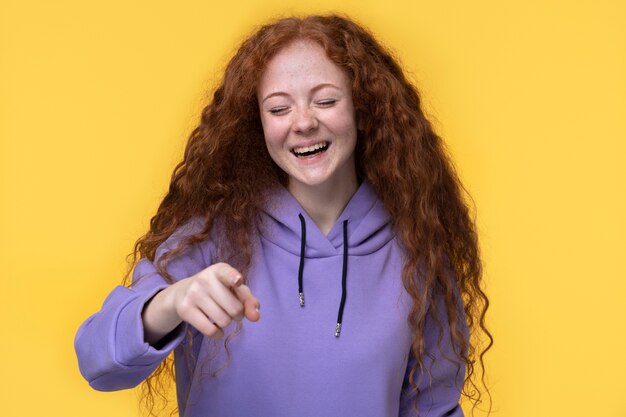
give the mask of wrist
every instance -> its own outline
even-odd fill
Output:
[[[175,289],[170,286],[156,293],[146,304],[142,314],[142,318],[144,329],[144,336],[147,343],[154,344],[178,326],[182,321],[176,312],[174,298],[174,294]]]

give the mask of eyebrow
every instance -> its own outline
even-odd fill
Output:
[[[311,89],[311,92],[315,92],[321,89],[329,87],[336,89],[341,91],[341,89],[337,86],[331,83],[322,83],[317,85]],[[275,96],[290,96],[286,92],[278,91],[271,93],[264,98],[263,97],[262,103],[266,101],[268,99]]]

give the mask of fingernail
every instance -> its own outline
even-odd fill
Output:
[[[239,286],[242,282],[243,281],[243,277],[239,274],[234,277],[233,281],[232,281],[234,286]]]
[[[260,313],[260,304],[261,303],[257,304],[256,311]]]

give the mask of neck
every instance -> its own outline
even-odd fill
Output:
[[[294,181],[289,183],[288,188],[289,191],[305,210],[325,236],[329,233],[358,187],[356,176],[317,186],[310,186]]]

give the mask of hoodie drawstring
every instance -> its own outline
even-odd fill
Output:
[[[338,316],[335,333],[336,338],[340,336],[342,321],[343,312],[345,303],[346,295],[346,286],[347,264],[348,251],[347,234],[347,220],[344,220],[343,225],[343,244],[344,248],[343,255],[342,278],[342,295],[339,309]]]
[[[348,244],[347,235],[347,228],[348,220],[344,220],[343,225],[343,244],[344,248],[343,253],[342,278],[342,294],[335,331],[335,337],[339,337],[341,332],[342,323],[342,319],[345,303],[347,291],[346,281],[347,275]],[[300,262],[298,276],[299,296],[300,306],[304,307],[303,276],[303,274],[306,241],[306,226],[304,218],[300,213],[299,217],[301,224],[301,243]]]
[[[301,226],[301,248],[299,270],[298,275],[299,297],[300,306],[304,308],[305,302],[304,303],[303,281],[303,275],[304,261],[306,238],[306,227],[304,218],[301,213],[299,215]]]

